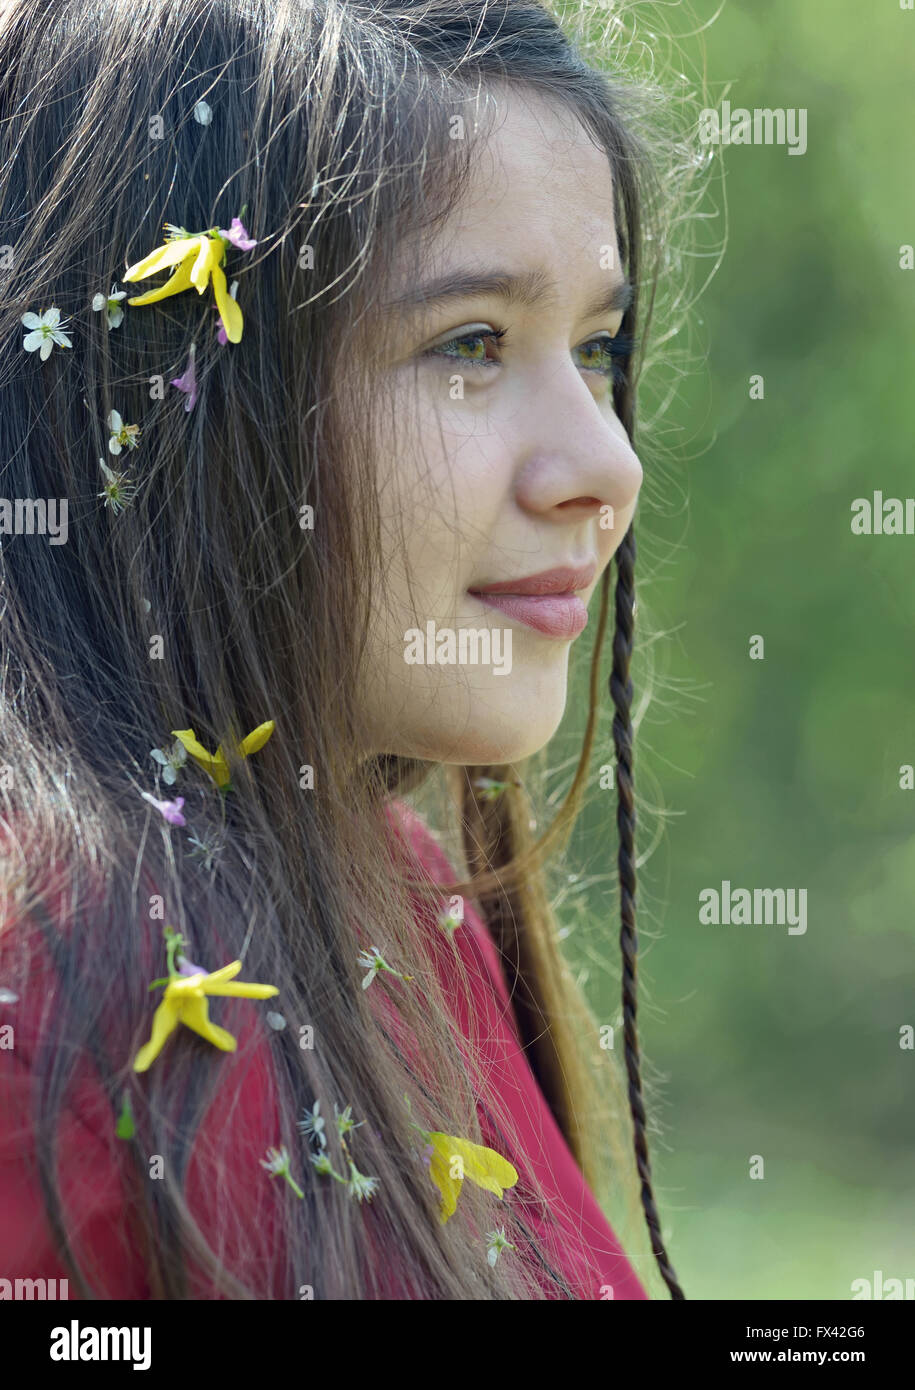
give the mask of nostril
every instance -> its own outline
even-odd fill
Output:
[[[594,497],[579,497],[557,504],[561,508],[588,506],[601,506],[600,500]]]

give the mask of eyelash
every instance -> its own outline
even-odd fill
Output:
[[[595,372],[617,385],[625,378],[625,364],[632,354],[638,341],[635,337],[620,333],[613,337],[608,334],[598,334],[578,346],[583,348],[596,343],[605,344],[604,350],[611,360],[609,367],[581,367],[583,371]],[[508,332],[508,328],[466,334],[448,340],[427,351],[424,356],[460,362],[464,365],[484,370],[501,364],[490,359],[479,360],[462,357],[443,350],[459,344],[484,340],[492,340],[502,344]]]

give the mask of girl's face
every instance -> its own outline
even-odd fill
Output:
[[[492,135],[480,145],[468,194],[441,232],[423,248],[423,284],[403,284],[393,266],[388,312],[394,315],[396,345],[376,384],[392,408],[377,455],[386,560],[384,592],[377,595],[362,703],[370,731],[370,751],[464,764],[513,762],[541,748],[555,732],[565,708],[569,651],[587,616],[584,609],[631,522],[642,478],[641,466],[614,411],[609,384],[614,364],[607,341],[618,333],[626,305],[624,275],[619,265],[609,160],[571,116],[535,93],[518,94],[501,86],[488,99],[497,108]],[[500,595],[479,593],[497,584]]]

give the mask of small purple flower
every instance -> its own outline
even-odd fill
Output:
[[[181,812],[184,802],[184,797],[179,797],[172,801],[166,800],[159,800],[146,791],[140,794],[155,807],[169,824],[177,826],[185,826],[186,822]]]
[[[201,973],[207,973],[203,968],[196,965],[189,961],[183,955],[178,955],[177,960],[177,964],[178,972],[184,976],[190,976]]]
[[[187,398],[185,402],[185,409],[188,413],[193,409],[197,398],[197,385],[195,369],[195,361],[196,345],[192,341],[189,351],[188,363],[184,373],[181,377],[171,380],[171,384],[183,392],[187,393]]]
[[[431,1165],[431,1161],[434,1151],[434,1146],[430,1143],[423,1147],[420,1153],[420,1160],[428,1169]]]
[[[219,228],[219,234],[238,250],[248,251],[253,249],[258,241],[249,237],[246,229],[238,217],[233,217],[229,231]]]

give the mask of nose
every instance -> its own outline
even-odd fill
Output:
[[[529,396],[527,408],[518,418],[520,436],[514,439],[520,462],[515,474],[515,499],[520,507],[543,518],[564,522],[600,514],[601,508],[610,505],[614,514],[633,509],[643,480],[643,470],[622,423],[607,405],[600,405],[573,365],[568,376],[564,370],[550,375],[551,391]]]

